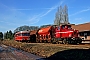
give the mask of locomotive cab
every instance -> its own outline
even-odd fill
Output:
[[[72,25],[62,25],[61,28],[64,29],[72,29],[71,26]]]

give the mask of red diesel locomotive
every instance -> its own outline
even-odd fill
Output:
[[[61,25],[63,26],[56,27],[55,32],[55,36],[54,40],[58,43],[60,42],[65,44],[68,43],[81,43],[82,41],[83,40],[79,37],[79,33],[78,30],[73,29],[72,30],[71,25]]]

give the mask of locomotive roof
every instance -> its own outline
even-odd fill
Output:
[[[52,26],[48,26],[44,28],[42,28],[38,31],[39,35],[41,33],[46,33],[50,30]]]
[[[72,25],[72,28],[79,30],[80,32],[83,31],[90,31],[90,22],[88,23],[87,23],[76,25]]]

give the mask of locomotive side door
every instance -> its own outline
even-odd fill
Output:
[[[60,30],[60,26],[56,28],[56,32],[55,35],[56,33],[56,38],[60,38],[61,36]]]

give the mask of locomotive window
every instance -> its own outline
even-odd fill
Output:
[[[64,27],[67,26],[67,28],[71,28],[71,25],[62,25],[62,29],[66,28]]]
[[[65,27],[65,25],[62,25],[62,29],[66,28]]]
[[[22,36],[29,36],[31,34],[27,33],[22,33]]]
[[[22,34],[17,34],[17,36],[22,36]]]
[[[60,30],[60,27],[58,27],[58,30]]]
[[[69,30],[71,27],[71,25],[68,25]]]

